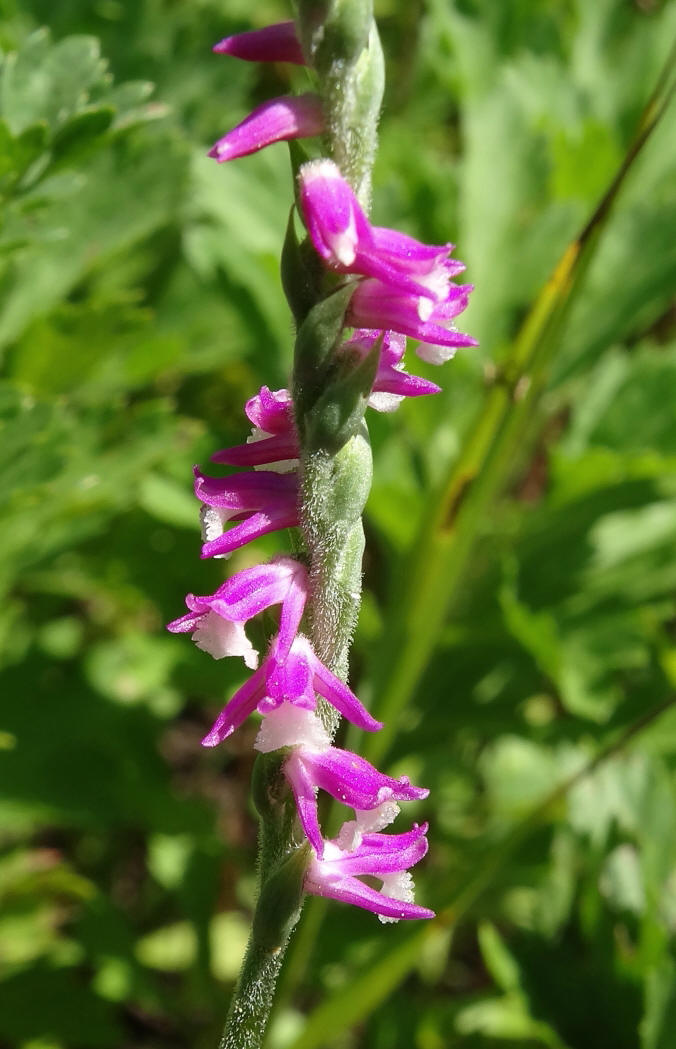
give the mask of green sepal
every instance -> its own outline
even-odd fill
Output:
[[[265,754],[259,754],[254,762],[251,785],[252,791],[252,800],[258,814],[262,820],[268,820],[276,817],[284,801],[284,781],[281,775],[281,770],[286,754],[280,750],[269,755]]]
[[[302,420],[324,390],[335,350],[340,339],[345,322],[345,315],[356,284],[350,281],[312,307],[298,330],[295,348],[293,397],[298,420]]]
[[[284,748],[271,754],[259,754],[254,764],[252,776],[252,797],[253,803],[260,817],[260,861],[263,870],[271,869],[284,854],[296,819],[296,809],[293,797],[283,773],[282,766],[288,755],[288,751]]]
[[[305,843],[290,853],[264,883],[256,908],[253,927],[253,939],[259,949],[267,953],[274,953],[282,948],[298,919],[302,905],[304,893],[303,884],[310,857],[310,845]]]
[[[299,186],[299,180],[300,170],[303,165],[309,163],[313,158],[308,153],[302,144],[297,140],[292,139],[287,142],[292,173],[294,198],[297,210],[301,215],[301,210]]]
[[[321,293],[322,270],[319,259],[307,240],[299,242],[295,227],[294,207],[291,207],[281,257],[280,271],[283,289],[297,325],[301,325]]]
[[[304,164],[309,162],[312,158],[298,139],[290,139],[287,143],[295,189],[300,169]]]
[[[382,346],[382,335],[374,344],[366,356],[346,355],[339,361],[335,371],[327,380],[326,387],[305,417],[305,445],[308,450],[323,449],[334,455],[359,430],[376,375]]]
[[[345,580],[344,566],[349,555],[345,545],[345,536],[360,520],[372,481],[372,459],[366,424],[363,419],[356,432],[347,440],[338,453],[332,454],[322,449],[310,453],[306,461],[303,482],[305,496],[316,479],[321,479],[321,487],[314,483],[315,495],[305,499],[304,510],[308,527],[317,534],[341,534],[343,538],[333,551],[331,573],[333,582]],[[351,570],[348,589],[354,589]]]

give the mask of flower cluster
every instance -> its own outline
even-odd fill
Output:
[[[453,321],[465,310],[472,285],[454,283],[453,279],[464,271],[464,264],[449,257],[454,245],[426,245],[398,231],[371,225],[351,188],[331,159],[323,158],[304,164],[299,175],[299,201],[303,219],[315,249],[330,270],[360,277],[350,302],[346,322],[358,330],[345,348],[359,351],[386,331],[388,340],[373,390],[372,407],[389,411],[399,403],[395,398],[438,392],[435,384],[405,375],[402,362],[406,336],[420,341],[415,353],[430,364],[441,364],[450,359],[458,347],[476,346],[476,340],[456,329]],[[319,135],[326,129],[320,99],[315,94],[273,99],[260,106],[215,144],[209,154],[221,162],[250,154],[276,142]],[[288,22],[224,39],[214,47],[214,51],[252,61],[305,62],[292,22]]]
[[[431,917],[434,913],[414,903],[410,869],[427,853],[426,824],[416,824],[406,833],[382,834],[399,812],[399,802],[425,799],[427,790],[381,772],[364,759],[334,745],[317,710],[318,696],[360,729],[372,732],[382,728],[347,685],[320,661],[302,624],[311,593],[310,576],[301,558],[283,555],[232,575],[210,596],[187,595],[187,614],[169,624],[169,631],[191,634],[196,645],[217,659],[239,655],[253,673],[224,707],[202,744],[212,748],[227,738],[254,712],[263,715],[254,747],[261,753],[281,752],[283,772],[295,799],[299,822],[312,850],[304,885],[307,892],[348,902],[375,912],[382,921]],[[474,345],[474,340],[456,330],[454,320],[465,308],[471,287],[453,282],[465,267],[450,257],[452,245],[428,246],[400,232],[371,225],[348,182],[330,159],[318,159],[300,167],[298,205],[311,242],[327,273],[345,274],[353,289],[344,322],[352,330],[335,352],[348,365],[379,353],[368,404],[378,411],[393,411],[405,397],[437,393],[438,385],[403,370],[407,336],[418,341],[417,356],[436,365],[448,360],[458,346]],[[195,470],[195,493],[202,506],[203,557],[221,558],[264,534],[299,524],[301,449],[290,392],[263,387],[244,407],[253,431],[245,443],[216,452],[212,461],[246,469],[219,479]],[[220,162],[243,156],[274,142],[319,134],[325,129],[320,98],[311,94],[267,101],[215,144],[210,154]],[[224,39],[213,50],[249,61],[305,62],[292,22]],[[324,838],[318,811],[318,792],[326,793],[355,812],[334,839]],[[246,634],[247,622],[278,605],[278,625],[262,660]],[[377,878],[379,889],[360,878]]]
[[[262,753],[284,751],[283,769],[295,798],[300,824],[314,851],[305,882],[305,891],[365,906],[384,921],[431,917],[431,912],[413,902],[413,883],[407,870],[426,854],[426,824],[405,834],[377,834],[398,815],[398,801],[426,798],[427,790],[412,786],[405,777],[386,776],[356,754],[334,747],[316,711],[318,696],[330,704],[347,720],[370,733],[382,727],[365,708],[353,691],[319,660],[309,639],[301,633],[301,622],[310,594],[310,579],[301,561],[292,557],[279,556],[229,577],[211,596],[187,595],[188,614],[168,624],[173,634],[190,634],[194,643],[216,659],[239,655],[253,673],[221,711],[202,744],[211,748],[226,740],[255,710],[263,716],[254,747]],[[198,473],[195,492],[200,499],[216,490],[230,493],[226,509],[239,518],[246,512],[250,539],[283,525],[273,522],[280,492],[267,486],[273,478],[296,480],[292,464],[292,475],[265,471],[241,473],[220,482]],[[355,820],[346,822],[336,840],[323,840],[317,806],[317,792],[321,789],[355,811]],[[246,634],[246,623],[275,605],[279,606],[278,628],[262,660]],[[271,451],[289,461],[290,445],[284,426],[293,426],[289,413],[278,410],[279,430],[249,444],[217,453],[214,457],[224,463],[279,437],[277,451]],[[283,390],[273,394],[265,386],[247,406],[248,417],[255,423],[270,420],[266,410],[289,405]],[[243,543],[238,522],[228,533],[206,541],[203,556],[219,556]],[[383,882],[380,892],[358,879],[360,875],[375,875]],[[235,498],[244,492],[257,491],[256,505]],[[258,477],[267,478],[256,488]]]

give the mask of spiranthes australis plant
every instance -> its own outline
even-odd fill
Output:
[[[284,953],[307,892],[369,909],[384,922],[434,917],[433,912],[415,902],[410,869],[427,853],[426,823],[399,833],[382,833],[398,815],[400,802],[426,798],[428,790],[384,774],[362,758],[332,744],[341,715],[370,733],[381,727],[346,683],[349,646],[359,606],[364,538],[361,516],[371,483],[372,465],[365,410],[394,411],[405,397],[437,393],[439,386],[404,370],[407,336],[417,341],[416,354],[425,361],[440,365],[475,340],[457,330],[454,319],[465,309],[472,286],[455,282],[464,265],[451,258],[452,244],[426,245],[398,231],[371,225],[368,216],[372,167],[383,84],[383,60],[370,0],[299,0],[296,20],[227,38],[215,46],[215,52],[250,61],[280,61],[307,65],[316,82],[317,92],[265,101],[209,151],[219,163],[241,157],[279,141],[321,137],[314,160],[291,148],[298,185],[282,251],[282,280],[297,330],[291,388],[273,391],[264,386],[244,407],[253,429],[246,443],[216,452],[212,460],[245,470],[220,479],[195,470],[195,493],[201,504],[204,557],[222,558],[268,532],[297,528],[296,551],[234,574],[208,596],[187,595],[187,613],[169,625],[170,631],[190,633],[196,645],[214,657],[240,656],[253,674],[228,702],[202,743],[209,748],[222,743],[256,710],[261,716],[252,794],[260,819],[260,889],[250,940],[220,1049],[254,1049],[261,1045]],[[322,790],[355,812],[333,839],[325,838],[318,813],[318,792]],[[279,607],[278,628],[261,658],[246,635],[246,622],[272,607]],[[297,236],[298,217],[307,235]]]

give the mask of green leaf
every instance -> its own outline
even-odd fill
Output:
[[[128,250],[135,244],[172,222],[182,194],[185,171],[185,156],[181,145],[172,137],[139,129],[124,139],[111,143],[109,148],[94,155],[76,173],[51,177],[27,194],[9,210],[3,233],[5,238],[24,240],[28,243],[0,272],[4,309],[0,321],[0,348],[16,338],[35,317],[43,315],[71,291],[73,287],[95,268],[104,266],[112,255]]]
[[[106,62],[101,59],[98,40],[94,37],[72,36],[52,45],[48,30],[44,29],[36,31],[18,52],[7,55],[3,64],[0,85],[0,109],[13,132],[20,132],[36,122],[45,120],[52,129],[56,129],[74,115],[86,103],[89,91],[101,82],[106,70]]]
[[[113,106],[97,106],[81,110],[59,128],[54,137],[52,147],[55,159],[63,162],[64,156],[70,156],[106,131],[111,125],[116,112]]]
[[[45,123],[39,123],[27,128],[17,135],[13,135],[5,121],[0,119],[0,194],[7,195],[26,172],[32,163],[38,159],[44,151],[47,139],[47,127]]]
[[[139,505],[156,519],[174,526],[187,528],[194,532],[198,521],[194,496],[182,485],[167,477],[150,473],[143,479],[139,494]]]
[[[287,1049],[319,1049],[326,1044],[326,1035],[329,1031],[336,1034],[347,1029],[369,1016],[374,1008],[391,994],[415,963],[423,942],[444,934],[431,927],[423,927],[401,939],[399,943],[384,950],[380,958],[365,971],[354,975],[348,983],[323,1001],[309,1017],[300,1035],[292,1040]]]
[[[676,1023],[676,963],[672,957],[665,957],[660,964],[649,970],[646,975],[646,1011],[640,1027],[641,1049],[670,1049],[673,1038],[673,1033]]]
[[[489,972],[500,989],[506,992],[520,990],[522,982],[518,964],[510,953],[495,926],[487,922],[483,922],[479,927],[478,934],[479,944],[483,958]]]

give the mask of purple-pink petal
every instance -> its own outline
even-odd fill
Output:
[[[373,913],[397,920],[402,919],[429,919],[435,916],[433,911],[413,903],[394,899],[365,884],[354,877],[335,875],[326,877],[317,871],[318,863],[312,862],[305,879],[305,888],[307,892],[327,898],[331,898],[369,910]]]
[[[252,467],[290,460],[296,460],[299,456],[299,445],[295,434],[287,435],[274,435],[258,440],[224,449],[210,456],[213,462],[243,467]]]
[[[304,605],[307,592],[307,572],[302,564],[290,558],[281,557],[265,564],[252,566],[237,573],[220,586],[212,597],[195,599],[224,618],[233,621],[246,621],[273,605],[285,602],[291,590],[295,587],[299,590],[301,605]]]
[[[194,469],[195,479],[194,491],[197,498],[209,506],[241,512],[285,507],[296,500],[298,488],[298,480],[296,474],[279,474],[272,471],[252,471],[234,475],[224,478],[216,478],[203,474],[197,467]]]
[[[392,369],[388,371],[380,370],[372,389],[374,393],[390,393],[400,396],[418,396],[441,393],[441,387],[430,381],[403,371]]]
[[[367,279],[358,284],[350,302],[347,317],[348,322],[358,327],[391,329],[413,338],[435,345],[453,347],[478,345],[476,340],[467,335],[434,323],[439,313],[438,308],[434,309],[430,320],[422,321],[419,314],[419,296],[398,294],[396,290],[374,279]],[[468,298],[464,295],[455,299],[452,307],[444,305],[444,320],[450,319],[449,314],[457,315],[464,309]]]
[[[200,555],[202,559],[226,555],[243,546],[257,538],[274,531],[297,526],[299,522],[298,511],[294,505],[269,511],[261,511],[253,513],[240,523],[232,527],[222,535],[203,544]]]
[[[172,621],[167,625],[166,629],[173,633],[191,633],[198,627],[205,612],[196,612],[192,611]],[[188,595],[190,598],[192,595]],[[186,604],[188,603],[186,598]]]
[[[284,773],[293,792],[299,819],[307,837],[318,856],[323,856],[324,844],[318,819],[318,815],[315,785],[310,769],[301,761],[292,761],[295,751],[284,764]]]
[[[342,178],[337,167],[332,161],[322,159],[303,165],[299,180],[299,197],[304,220],[315,249],[327,264],[344,272],[356,272],[353,268],[358,247],[363,241],[370,242],[370,226],[348,182]]]
[[[403,872],[416,864],[426,855],[428,848],[426,835],[427,825],[423,824],[421,828],[416,825],[406,834],[380,834],[366,835],[357,849],[346,852],[335,863],[341,874],[381,876],[392,873]]]
[[[212,48],[213,52],[226,55],[253,62],[285,62],[304,65],[305,61],[293,21],[287,21],[256,30],[244,32],[224,38]]]
[[[381,354],[381,366],[393,367],[402,361],[406,347],[406,337],[394,331],[386,331],[381,334],[383,335]],[[381,333],[375,332],[373,334],[377,335]]]
[[[314,784],[345,804],[357,810],[371,810],[386,800],[399,801],[424,799],[429,793],[428,789],[415,787],[404,777],[397,779],[385,775],[359,755],[333,747],[323,750],[312,750],[308,748],[295,751],[289,757],[287,765],[293,768],[301,764],[305,766]]]
[[[291,398],[288,390],[282,389],[272,392],[264,385],[257,394],[246,402],[245,412],[250,422],[259,432],[259,439],[216,452],[211,458],[215,462],[222,462],[237,466],[257,466],[280,461],[297,459],[299,455],[299,446],[293,416]]]
[[[281,610],[279,626],[275,649],[275,658],[280,659],[286,658],[297,636],[307,600],[309,583],[307,573],[303,567],[299,565],[299,571],[292,578]]]
[[[270,434],[280,434],[293,429],[293,409],[291,396],[288,390],[284,388],[272,392],[267,386],[262,386],[258,394],[248,400],[245,405],[245,412],[251,424]]]
[[[312,652],[311,659],[314,672],[314,686],[317,692],[332,704],[339,713],[361,729],[368,731],[377,731],[383,727],[382,723],[374,719],[358,698],[341,679],[334,675]]]
[[[316,699],[312,685],[312,669],[303,647],[294,644],[285,659],[278,659],[276,645],[272,645],[271,656],[267,658],[266,698],[259,706],[260,713],[264,713],[279,706],[284,702],[290,702],[297,706],[312,710],[316,709]]]
[[[399,397],[428,395],[440,392],[441,388],[436,384],[420,377],[411,375],[403,370],[400,364],[405,350],[406,337],[396,332],[365,329],[358,329],[348,341],[343,344],[343,352],[355,351],[364,357],[380,337],[382,341],[379,363],[371,393],[389,393]]]
[[[320,98],[312,92],[299,96],[285,96],[266,101],[253,110],[242,122],[217,141],[208,154],[220,163],[246,156],[276,142],[317,135],[323,132],[325,125]]]
[[[402,264],[419,265],[426,268],[421,268],[418,272],[427,272],[438,262],[444,259],[454,250],[454,245],[450,243],[442,245],[427,245],[408,235],[386,227],[371,227],[371,234],[374,245],[378,251],[390,256],[401,260]],[[456,263],[461,267],[460,272],[464,269],[463,263]]]
[[[264,694],[266,673],[264,663],[252,675],[233,696],[223,709],[209,732],[202,741],[202,745],[206,747],[214,747],[231,735],[246,719],[256,708]]]

